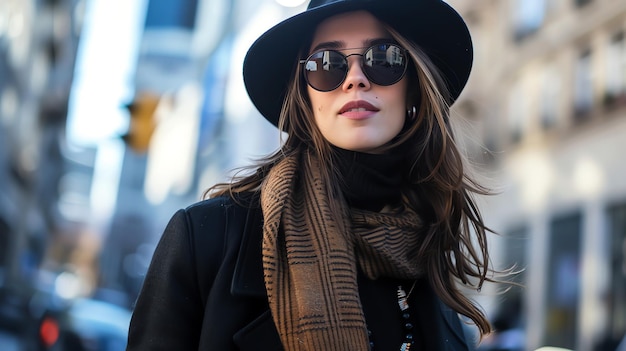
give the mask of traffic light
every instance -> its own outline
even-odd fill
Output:
[[[159,103],[160,97],[151,93],[142,93],[137,95],[131,103],[125,106],[129,112],[130,120],[128,132],[122,138],[128,146],[136,152],[141,153],[147,152],[156,124],[154,115]]]

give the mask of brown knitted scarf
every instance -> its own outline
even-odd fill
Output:
[[[357,263],[368,278],[373,279],[383,276],[407,279],[417,279],[422,271],[416,254],[420,221],[417,214],[407,209],[398,214],[375,213],[362,210],[351,210],[351,218],[331,214],[326,187],[320,175],[318,162],[314,156],[304,154],[309,160],[300,162],[299,156],[290,156],[279,162],[270,172],[261,192],[261,204],[264,216],[263,255],[264,278],[272,315],[284,347],[288,351],[342,351],[349,350],[364,351],[369,349],[369,345],[366,326],[357,286]],[[343,223],[337,223],[335,218],[342,218]],[[348,232],[342,232],[339,228],[346,228]]]

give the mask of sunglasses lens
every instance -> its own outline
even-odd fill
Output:
[[[407,61],[404,50],[398,46],[391,44],[383,44],[381,45],[376,45],[368,49],[363,55],[363,68],[364,72],[370,81],[378,85],[385,86],[394,84],[400,80],[404,75],[407,65]]]
[[[371,82],[378,85],[385,86],[394,84],[400,80],[404,75],[407,65],[407,60],[404,49],[394,44],[380,44],[368,48],[362,55],[362,68],[364,73]],[[331,50],[324,50],[313,53],[305,62],[305,77],[308,84],[313,88],[319,91],[331,91],[337,88],[342,84],[346,77],[349,69],[346,57],[339,52]]]
[[[321,91],[330,91],[336,89],[344,80],[348,70],[347,62],[344,56],[335,51],[325,50],[313,54],[305,61],[305,76],[309,85],[315,89]]]

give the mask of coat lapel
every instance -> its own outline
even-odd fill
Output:
[[[460,319],[457,313],[438,299],[437,298],[443,320],[443,336],[442,340],[443,344],[441,350],[467,350],[469,349]]]
[[[234,228],[239,227],[244,223],[242,236],[231,285],[231,295],[238,297],[252,298],[262,304],[267,304],[267,297],[263,277],[261,248],[262,238],[262,214],[260,209],[252,208],[242,211],[232,219]],[[246,351],[266,350],[271,351],[282,351],[283,347],[268,308],[264,313],[236,333],[232,338],[239,350]]]
[[[255,351],[259,350],[270,351],[284,351],[272,318],[270,311],[268,310],[248,325],[240,330],[234,335],[233,339],[239,350],[246,351]]]
[[[245,225],[231,287],[231,293],[236,296],[244,296],[266,298],[266,292],[263,277],[263,272],[261,251],[262,235],[262,214],[260,209],[255,208],[251,208],[240,218],[234,218],[235,221],[243,221]]]
[[[419,315],[422,333],[425,337],[424,342],[425,349],[429,350],[450,351],[467,351],[468,348],[458,314],[439,299],[426,280],[423,284],[417,284],[421,287],[417,292],[417,301],[419,301],[421,313]]]

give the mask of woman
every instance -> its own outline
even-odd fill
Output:
[[[458,313],[470,318],[483,336],[492,330],[483,312],[461,293],[457,284],[480,289],[489,271],[485,226],[470,194],[486,192],[467,177],[450,129],[449,106],[457,99],[468,78],[472,62],[472,42],[465,23],[449,5],[439,0],[312,1],[307,11],[281,22],[261,36],[251,47],[244,63],[244,79],[250,97],[263,116],[288,135],[279,151],[263,160],[250,175],[210,188],[211,198],[175,213],[157,248],[135,308],[129,335],[128,350],[468,350]]]

